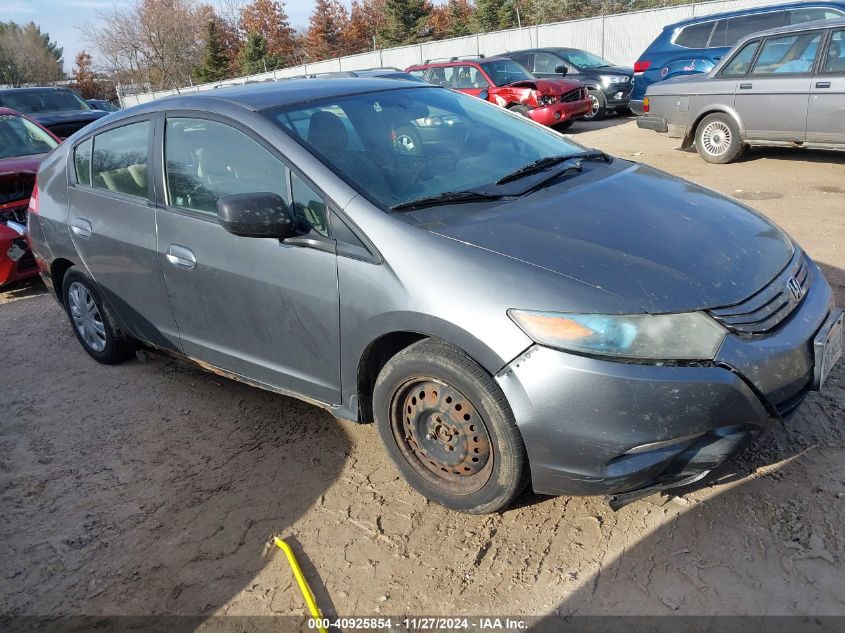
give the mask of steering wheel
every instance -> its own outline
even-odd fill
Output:
[[[411,184],[417,184],[422,181],[428,168],[437,161],[442,161],[450,163],[443,171],[453,171],[456,167],[457,159],[453,152],[445,148],[440,148],[432,155],[422,161],[420,165],[413,173],[410,178]]]

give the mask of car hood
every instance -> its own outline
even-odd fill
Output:
[[[8,204],[28,199],[32,190],[39,164],[46,154],[25,156],[0,159],[0,208]]]
[[[35,113],[26,115],[46,127],[71,122],[91,122],[108,115],[109,113],[104,111],[92,109],[90,110],[76,110],[55,112],[43,113]]]
[[[580,81],[564,79],[550,79],[539,79],[526,80],[512,83],[507,85],[508,88],[523,88],[536,89],[543,94],[564,94],[583,85]]]
[[[586,76],[597,77],[603,75],[624,75],[629,77],[634,75],[634,71],[632,67],[614,66],[606,66],[608,67],[585,69],[583,69],[577,72]]]
[[[680,312],[725,306],[740,302],[760,290],[786,266],[794,252],[791,240],[772,223],[734,200],[652,168],[615,159],[615,165],[591,164],[592,176],[586,163],[583,171],[564,182],[519,199],[483,211],[467,212],[467,204],[442,208],[439,217],[419,218],[435,233],[547,269],[607,291],[650,313]],[[616,172],[602,178],[605,171]]]

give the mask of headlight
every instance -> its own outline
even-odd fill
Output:
[[[605,86],[615,83],[625,83],[630,79],[626,76],[620,76],[602,75],[601,78],[602,84]]]
[[[507,314],[526,334],[539,344],[561,349],[591,354],[640,359],[687,360],[708,360],[714,358],[726,334],[726,330],[706,314],[698,312],[664,315],[612,315],[557,313],[510,309]]]

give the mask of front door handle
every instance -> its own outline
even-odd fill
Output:
[[[830,88],[831,86],[831,82],[829,81],[818,81],[820,82],[816,82],[815,87],[818,88]]]
[[[167,261],[175,266],[186,269],[191,270],[196,267],[196,258],[194,254],[191,250],[184,246],[176,244],[170,244],[166,256]]]
[[[747,89],[752,89],[753,85],[752,83],[741,83],[740,85],[740,89],[746,90]]]
[[[87,220],[83,218],[75,218],[71,224],[71,229],[74,234],[82,238],[87,238],[91,237],[93,230],[92,224]]]

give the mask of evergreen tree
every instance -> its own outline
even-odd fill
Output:
[[[229,60],[225,53],[220,31],[216,20],[210,18],[206,25],[204,58],[201,66],[197,67],[193,73],[195,80],[204,83],[219,81],[226,78],[229,64]]]
[[[316,0],[314,9],[309,20],[309,26],[305,39],[305,47],[310,59],[315,60],[327,59],[344,53],[343,31],[349,24],[349,16],[344,6],[337,0]]]
[[[393,46],[414,43],[419,40],[426,27],[432,8],[429,0],[385,0],[384,6],[385,18],[385,24],[380,33],[380,43],[384,46]]]
[[[254,32],[250,32],[247,37],[247,41],[238,56],[238,66],[241,74],[248,75],[262,73],[266,70],[271,70],[276,68],[280,63],[280,59],[273,55],[268,54],[267,49],[267,42],[262,36]]]
[[[472,17],[472,22],[473,32],[482,33],[499,30],[501,29],[501,22],[506,4],[506,0],[477,0],[475,10]]]

